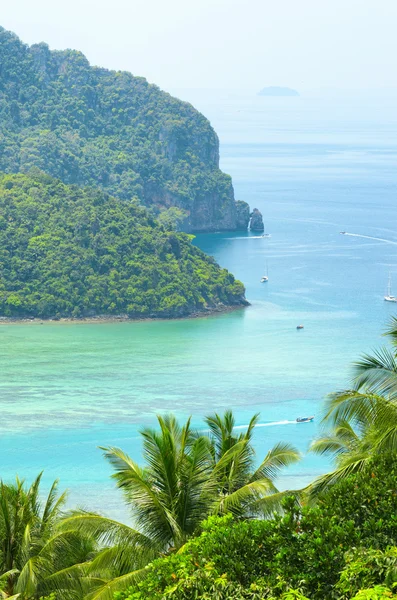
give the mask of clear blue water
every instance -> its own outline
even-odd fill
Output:
[[[186,321],[108,324],[80,324],[8,325],[0,327],[1,477],[9,480],[16,472],[29,480],[43,468],[45,483],[59,476],[62,486],[70,489],[70,501],[117,516],[124,516],[121,499],[109,479],[110,470],[101,455],[98,445],[118,445],[140,460],[139,427],[154,422],[156,412],[172,411],[182,418],[192,413],[196,426],[202,426],[202,416],[214,410],[234,409],[238,425],[244,425],[254,412],[261,412],[261,425],[256,432],[256,447],[259,458],[275,441],[288,440],[304,452],[318,430],[324,395],[348,385],[351,361],[382,343],[381,334],[395,307],[383,301],[388,272],[393,272],[397,294],[397,226],[396,222],[397,150],[397,117],[390,106],[302,98],[278,99],[185,93],[211,120],[221,138],[221,167],[233,177],[236,196],[261,209],[270,238],[230,233],[198,235],[195,242],[245,283],[251,306],[244,310],[214,317]],[[307,454],[301,463],[290,470],[279,482],[284,488],[302,485],[328,468],[326,461]],[[292,422],[298,415],[317,414],[313,424],[298,425]],[[270,282],[259,283],[267,262]],[[341,229],[365,237],[341,236]],[[304,331],[295,330],[303,322]]]

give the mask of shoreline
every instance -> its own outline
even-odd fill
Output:
[[[195,312],[185,316],[175,317],[140,317],[134,318],[127,315],[99,315],[87,317],[64,317],[57,319],[53,318],[23,317],[10,317],[0,316],[0,326],[5,325],[13,325],[30,324],[34,325],[55,324],[104,324],[130,322],[131,323],[163,321],[182,321],[210,317],[214,317],[244,309],[251,305],[247,300],[247,304],[243,304],[230,306],[222,306]]]

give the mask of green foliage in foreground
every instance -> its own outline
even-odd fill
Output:
[[[37,598],[44,600],[56,600],[55,594],[50,591],[57,587],[65,588],[65,583],[68,579],[68,571],[77,563],[84,562],[92,558],[96,548],[92,540],[79,534],[73,533],[62,534],[57,531],[57,527],[60,523],[65,502],[65,493],[59,495],[57,491],[57,481],[53,484],[44,502],[41,501],[40,487],[41,475],[39,475],[29,488],[17,478],[15,483],[5,484],[1,481],[0,488],[0,598],[18,598],[22,600]],[[75,597],[64,589],[63,600]],[[80,598],[82,593],[80,583],[76,582],[74,591],[80,589]],[[49,596],[41,596],[49,590]]]
[[[119,448],[105,448],[105,455],[115,470],[113,477],[124,496],[132,515],[135,528],[94,513],[76,512],[60,524],[61,532],[87,536],[103,547],[91,563],[84,565],[79,574],[93,590],[95,600],[112,600],[114,591],[122,590],[145,575],[145,566],[155,558],[182,548],[186,541],[199,533],[202,521],[210,515],[230,513],[240,518],[250,516],[268,514],[280,505],[280,496],[284,498],[285,493],[277,493],[273,481],[282,468],[297,461],[300,455],[290,444],[280,443],[271,448],[259,465],[255,465],[252,437],[259,415],[253,416],[245,432],[235,432],[233,414],[229,410],[222,416],[215,414],[205,419],[209,432],[199,432],[192,429],[190,419],[181,427],[173,416],[158,417],[159,431],[148,427],[142,431],[144,466],[138,465]]]
[[[328,486],[365,467],[366,463],[375,457],[397,452],[397,319],[393,317],[385,334],[391,344],[377,350],[372,354],[362,356],[360,360],[354,364],[353,388],[332,394],[327,400],[326,413],[323,422],[327,425],[328,431],[312,443],[310,451],[331,456],[336,467],[333,471],[317,479],[307,490],[314,497]]]
[[[397,581],[397,468],[394,457],[380,458],[359,474],[353,475],[331,488],[321,496],[317,506],[298,508],[292,499],[285,502],[285,514],[269,520],[234,521],[231,515],[210,518],[204,525],[201,536],[188,542],[180,552],[154,562],[147,570],[147,577],[128,591],[114,596],[118,600],[160,600],[168,597],[178,600],[209,598],[228,600],[271,598],[302,598],[301,594],[312,600],[336,599],[345,600],[353,598],[382,598],[393,597],[391,591]]]
[[[244,287],[225,269],[221,269],[214,260],[192,245],[190,235],[165,230],[139,205],[112,198],[100,191],[68,186],[43,174],[29,175],[0,175],[0,315],[12,317],[76,317],[98,315],[127,315],[131,317],[180,317],[220,305],[236,305],[244,303]]]
[[[232,226],[235,222],[235,209],[231,178],[218,169],[219,153],[218,139],[208,120],[189,104],[172,97],[144,79],[125,72],[117,72],[91,66],[82,53],[72,50],[51,52],[45,43],[26,46],[15,35],[0,28],[0,171],[28,173],[32,168],[37,168],[69,184],[98,187],[124,200],[135,198],[155,208],[175,205],[191,213],[192,228]],[[206,208],[200,221],[200,206]]]

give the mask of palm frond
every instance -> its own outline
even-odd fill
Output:
[[[251,505],[268,495],[276,493],[278,491],[268,479],[251,482],[231,493],[225,495],[216,500],[212,509],[213,514],[224,514],[228,512],[231,512],[237,515],[241,515],[245,513],[251,514]]]
[[[38,580],[36,571],[37,567],[37,558],[35,557],[26,561],[20,573],[15,587],[15,591],[20,594],[28,598],[34,595],[36,591]]]
[[[115,592],[127,589],[131,585],[139,583],[146,576],[147,570],[145,568],[122,575],[105,583],[104,585],[100,585],[95,591],[86,595],[85,600],[114,600],[114,596]]]
[[[253,502],[249,507],[252,515],[264,517],[266,518],[276,513],[282,512],[282,501],[287,497],[293,497],[298,507],[300,505],[303,498],[302,490],[290,490],[278,491],[276,490],[268,495],[263,496]]]
[[[393,398],[397,398],[397,363],[395,355],[392,351],[385,347],[375,350],[372,355],[363,355],[361,359],[354,364],[354,385],[357,392],[364,388],[367,393],[386,396]]]
[[[322,422],[328,425],[335,426],[347,422],[357,424],[361,427],[365,427],[372,423],[381,405],[385,405],[387,401],[384,397],[364,391],[360,392],[356,390],[345,390],[330,395],[327,400],[326,405],[326,411]]]
[[[269,451],[260,465],[252,475],[250,481],[255,481],[265,479],[273,482],[283,468],[284,468],[299,461],[301,457],[300,452],[292,445],[288,443],[283,443],[281,442],[277,444]]]
[[[342,465],[333,471],[324,475],[319,477],[302,491],[307,497],[310,504],[318,499],[319,495],[329,487],[341,481],[352,474],[360,471],[364,468],[371,454],[362,452],[364,453],[348,456]]]
[[[121,543],[133,546],[137,545],[149,548],[155,546],[151,539],[134,529],[125,524],[115,520],[104,517],[95,513],[91,513],[83,511],[78,511],[63,519],[59,523],[57,527],[58,535],[64,534],[68,532],[77,532],[86,536],[97,540],[105,545],[109,545]]]

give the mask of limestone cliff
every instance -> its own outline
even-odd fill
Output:
[[[73,50],[51,51],[46,44],[25,45],[15,35],[0,28],[0,171],[25,173],[37,168],[69,184],[96,186],[126,202],[135,198],[158,213],[163,209],[174,205],[186,211],[185,229],[192,231],[207,231],[235,229],[239,226],[231,178],[219,169],[219,140],[208,120],[189,104],[172,97],[144,79],[127,72],[113,71],[91,66],[82,53]]]
[[[243,230],[247,230],[249,226],[250,218],[250,206],[245,202],[240,200],[236,202],[236,209],[237,213],[236,222],[236,229]]]

